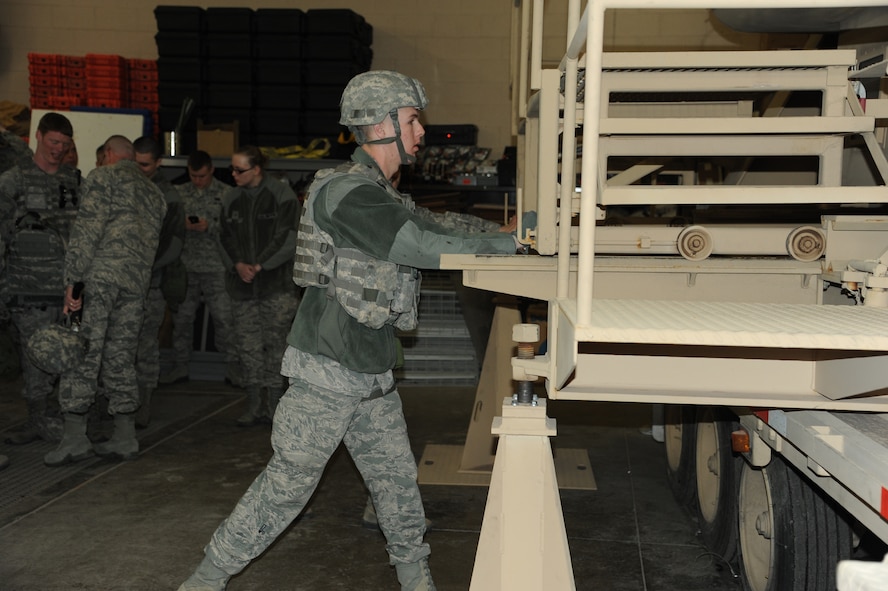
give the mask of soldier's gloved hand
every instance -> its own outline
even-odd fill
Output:
[[[517,252],[523,254],[527,254],[530,249],[529,245],[521,243],[521,239],[525,238],[528,231],[536,228],[537,222],[537,213],[534,211],[528,211],[523,214],[520,235],[517,230],[513,232],[513,236],[515,239]]]
[[[528,211],[523,214],[522,220],[521,237],[526,236],[528,230],[536,229],[537,223],[537,211]]]

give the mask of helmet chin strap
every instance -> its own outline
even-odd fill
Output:
[[[393,123],[394,133],[394,137],[381,138],[364,142],[366,144],[385,144],[396,143],[400,156],[402,165],[410,165],[416,162],[416,157],[407,153],[401,139],[401,129],[399,123],[397,109],[393,109],[389,114]]]

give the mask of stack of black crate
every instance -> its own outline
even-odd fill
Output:
[[[249,8],[229,7],[208,7],[206,11],[205,89],[202,116],[205,125],[219,124],[226,125],[237,121],[240,145],[254,142],[253,115],[255,97],[253,80],[254,58],[254,10]]]
[[[255,43],[254,47],[256,60],[254,71],[255,97],[254,125],[256,143],[261,146],[280,147],[299,145],[303,143],[303,121],[302,117],[304,84],[302,75],[303,31],[304,12],[299,9],[257,9],[254,16]]]
[[[196,126],[197,112],[192,109],[184,119],[182,108],[188,98],[198,107],[203,104],[204,61],[205,17],[204,9],[192,6],[157,6],[154,11],[157,23],[158,32],[155,37],[158,51],[158,124],[161,131],[175,131],[179,126],[181,151],[188,153],[196,148]]]
[[[372,26],[360,15],[349,9],[311,9],[305,12],[304,31],[303,74],[306,87],[304,95],[304,133],[308,142],[315,138],[328,138],[332,145],[332,157],[347,157],[348,154],[336,153],[341,146],[339,142],[340,134],[347,134],[347,130],[339,124],[339,103],[343,89],[352,76],[370,70],[373,54],[371,47],[373,34]]]
[[[339,102],[343,88],[354,75],[369,70],[372,62],[372,28],[363,17],[349,9],[267,9],[179,6],[156,6],[155,11],[159,31],[157,35],[161,130],[170,131],[176,128],[182,104],[187,97],[193,99],[197,106],[182,129],[184,139],[193,143],[198,119],[206,125],[238,123],[240,144],[252,143],[266,147],[283,147],[309,144],[313,139],[326,138],[332,142],[331,158],[346,157],[353,146],[345,146],[343,153],[335,153],[341,146],[337,140],[346,129],[339,125]],[[182,152],[196,148],[190,144],[182,146]]]

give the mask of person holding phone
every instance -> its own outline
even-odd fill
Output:
[[[186,163],[190,182],[176,186],[181,196],[186,214],[185,227],[185,241],[181,257],[188,275],[186,295],[173,315],[172,343],[175,354],[175,366],[160,378],[160,384],[171,384],[188,381],[189,377],[189,364],[193,346],[193,326],[202,299],[209,309],[213,324],[216,349],[226,357],[226,381],[235,386],[241,386],[242,372],[236,346],[232,340],[234,332],[231,299],[225,287],[225,268],[219,248],[220,222],[223,195],[231,187],[215,177],[215,170],[211,155],[201,149],[189,155]]]

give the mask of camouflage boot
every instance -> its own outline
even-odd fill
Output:
[[[140,405],[135,415],[135,425],[139,428],[146,428],[150,422],[150,404],[153,392],[153,388],[139,385],[139,391]]]
[[[247,389],[248,397],[248,407],[245,413],[237,419],[237,425],[245,427],[255,425],[264,417],[264,411],[262,407],[262,393],[260,388],[256,387],[251,387]]]
[[[239,388],[242,387],[243,377],[243,373],[239,363],[229,363],[227,367],[224,382],[228,385]]]
[[[417,562],[406,564],[395,564],[398,580],[401,585],[401,591],[436,591],[436,588],[432,580],[427,558],[424,558]]]
[[[190,378],[189,369],[188,365],[176,365],[173,369],[159,377],[159,383],[162,385],[171,385],[181,383],[188,382]]]
[[[44,456],[44,462],[47,466],[56,467],[79,461],[91,457],[93,453],[93,447],[86,435],[87,423],[87,414],[64,413],[64,430],[62,439],[57,448]]]
[[[206,556],[196,570],[186,581],[181,584],[177,591],[225,591],[230,575],[220,569]]]
[[[125,460],[135,459],[138,455],[139,449],[139,444],[135,434],[135,413],[120,413],[114,415],[114,431],[111,439],[106,442],[95,444],[94,448],[96,453],[100,456],[105,457],[116,457]]]
[[[46,416],[47,403],[45,399],[26,399],[28,414],[27,422],[5,439],[6,444],[17,445],[24,445],[40,439],[53,443],[61,442],[63,431],[63,422],[58,418]]]

